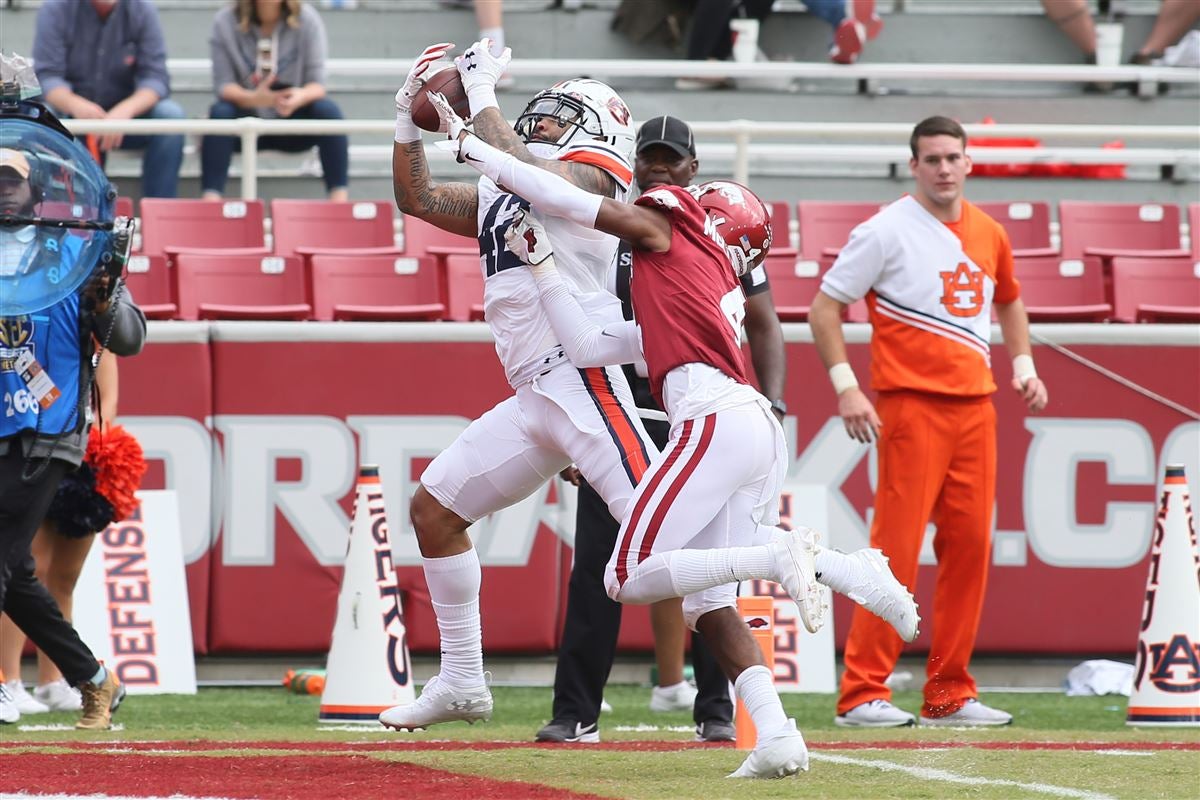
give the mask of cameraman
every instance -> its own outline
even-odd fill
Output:
[[[90,393],[96,357],[103,348],[117,355],[134,355],[141,350],[146,334],[145,317],[113,273],[101,272],[79,291],[40,311],[0,319],[0,510],[0,607],[82,692],[83,710],[77,729],[107,729],[125,691],[114,674],[99,664],[42,584],[36,579],[30,545],[63,476],[80,465],[90,424]],[[33,219],[41,188],[34,183],[30,156],[19,150],[0,147],[0,292],[22,281],[55,283],[74,266],[85,239],[68,231],[19,222],[10,218]],[[121,267],[124,252],[113,254]]]

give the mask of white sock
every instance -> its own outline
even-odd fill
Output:
[[[653,602],[671,597],[681,597],[737,581],[747,581],[751,578],[771,578],[773,571],[769,547],[725,547],[703,551],[686,550],[656,553],[639,564],[622,589],[623,602]],[[652,590],[648,587],[633,588],[626,601],[626,589],[632,583],[649,583],[646,578],[662,571],[664,566],[671,577],[670,594],[665,594],[665,584]]]
[[[503,27],[497,27],[480,30],[480,39],[488,37],[491,41],[491,52],[493,56],[499,56],[505,47],[505,36]]]
[[[839,593],[844,594],[851,588],[851,581],[856,572],[855,565],[846,554],[818,546],[815,553],[814,561],[818,581]]]
[[[423,558],[423,567],[440,633],[441,659],[440,675],[442,680],[457,688],[472,688],[484,684],[479,595],[481,580],[481,569],[477,551],[473,548],[463,553],[441,558]]]
[[[771,672],[765,665],[755,665],[744,670],[737,678],[734,684],[736,695],[741,700],[754,723],[759,741],[788,722],[778,694],[775,689]]]

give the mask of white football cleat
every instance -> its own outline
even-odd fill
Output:
[[[811,529],[802,527],[790,532],[782,531],[779,535],[773,536],[770,545],[775,564],[776,580],[797,604],[801,621],[810,633],[816,633],[823,624],[826,610],[825,593],[817,581],[814,559],[818,534]]]
[[[653,686],[649,707],[650,711],[655,712],[692,711],[698,692],[697,688],[686,681],[667,687]]]
[[[914,597],[895,577],[888,564],[888,559],[879,549],[865,547],[846,556],[857,568],[851,580],[851,584],[844,594],[891,625],[905,642],[912,642],[917,636],[920,619]]]
[[[1007,712],[987,706],[975,698],[969,698],[960,709],[946,716],[935,718],[928,718],[922,715],[920,721],[921,726],[966,727],[991,727],[1009,725],[1012,721],[1012,715]]]
[[[754,778],[765,779],[786,777],[809,769],[809,759],[807,747],[801,734],[796,728],[794,719],[789,719],[780,729],[764,738],[760,738],[756,745],[739,768],[726,777],[733,778]]]
[[[915,725],[915,716],[895,706],[886,699],[875,699],[858,705],[841,715],[835,716],[835,724],[842,727],[868,727],[873,728],[903,727]]]
[[[423,729],[433,724],[463,720],[469,724],[490,719],[493,711],[493,700],[489,687],[492,673],[484,672],[484,685],[466,689],[458,689],[442,681],[439,676],[431,677],[414,703],[391,707],[379,715],[379,721],[386,727],[398,730],[410,730]]]

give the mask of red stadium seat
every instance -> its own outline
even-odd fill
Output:
[[[262,200],[236,200],[214,201],[182,199],[144,198],[141,203],[142,252],[149,255],[162,255],[169,248],[264,248],[265,244],[263,227],[264,207]]]
[[[982,210],[1002,225],[1008,234],[1012,248],[1018,256],[1048,256],[1057,252],[1052,246],[1050,226],[1050,205],[1045,202],[1011,201],[1013,202],[988,202],[975,204]]]
[[[1190,255],[1195,261],[1200,261],[1200,203],[1191,203],[1188,208],[1188,220],[1190,244]]]
[[[1175,251],[1182,256],[1180,233],[1180,209],[1173,204],[1099,203],[1062,201],[1058,208],[1062,244],[1061,251],[1064,259],[1078,259],[1087,254],[1106,256],[1131,255],[1145,251]]]
[[[134,205],[131,198],[124,196],[118,196],[115,201],[114,212],[116,216],[134,217]]]
[[[441,248],[444,252],[469,253],[478,255],[479,249],[478,241],[473,238],[445,231],[416,217],[405,215],[403,224],[404,240],[404,253],[414,256],[422,256],[430,253],[430,248]]]
[[[822,272],[832,264],[838,251],[845,245],[853,228],[876,214],[885,204],[873,202],[836,202],[802,201],[797,204],[799,231],[799,252],[802,259],[816,263]]]
[[[1112,316],[1112,306],[1105,301],[1105,285],[1100,260],[1094,256],[1078,260],[1063,261],[1056,255],[1018,257],[1014,259],[1014,272],[1021,285],[1021,297],[1032,322],[1104,322]]]
[[[817,262],[795,255],[776,255],[773,250],[764,262],[771,288],[771,293],[777,314],[781,322],[806,321],[812,302],[820,288],[821,278],[823,271],[819,269]]]
[[[138,254],[130,257],[125,274],[125,281],[136,303],[148,319],[171,319],[176,317],[178,309],[173,293],[170,276],[165,257],[160,255],[152,256]]]
[[[459,254],[445,255],[445,278],[447,315],[446,319],[454,321],[475,321],[484,319],[484,280],[480,265],[480,257],[476,254]]]
[[[275,199],[270,205],[275,254],[292,255],[302,248],[337,249],[344,250],[354,248],[391,248],[395,246],[393,204],[387,201],[334,202],[322,200],[305,200]]]
[[[404,255],[398,249],[389,253],[366,256],[351,250],[342,255],[321,253],[312,255],[310,277],[315,320],[386,320],[390,321],[439,320],[445,315],[446,307],[441,301],[442,293],[436,259],[429,257],[418,258]]]
[[[312,309],[308,302],[306,282],[300,257],[218,252],[182,251],[175,259],[176,295],[180,309],[180,318],[186,320],[207,319],[302,320],[310,318]]]
[[[772,246],[769,253],[776,255],[794,255],[795,251],[791,239],[791,204],[787,201],[771,201],[766,203],[770,211],[770,216],[772,227]]]
[[[1115,319],[1125,322],[1155,322],[1200,323],[1200,262],[1187,256],[1175,258],[1145,258],[1117,257],[1113,259],[1113,285],[1115,301]]]

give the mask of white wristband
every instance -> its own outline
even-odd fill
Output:
[[[494,87],[486,84],[476,86],[467,91],[470,113],[472,118],[486,108],[494,107],[498,108],[498,102],[496,96]]]
[[[411,115],[397,111],[394,140],[399,143],[404,144],[421,141],[421,131],[412,120]]]
[[[852,368],[847,362],[842,362],[832,366],[829,370],[829,375],[836,393],[839,395],[851,388],[857,388],[859,384]]]
[[[537,265],[531,265],[528,267],[540,289],[562,282],[556,267],[553,254]]]
[[[1013,357],[1013,374],[1022,385],[1030,379],[1038,377],[1033,361],[1032,356],[1027,354],[1021,354]]]

